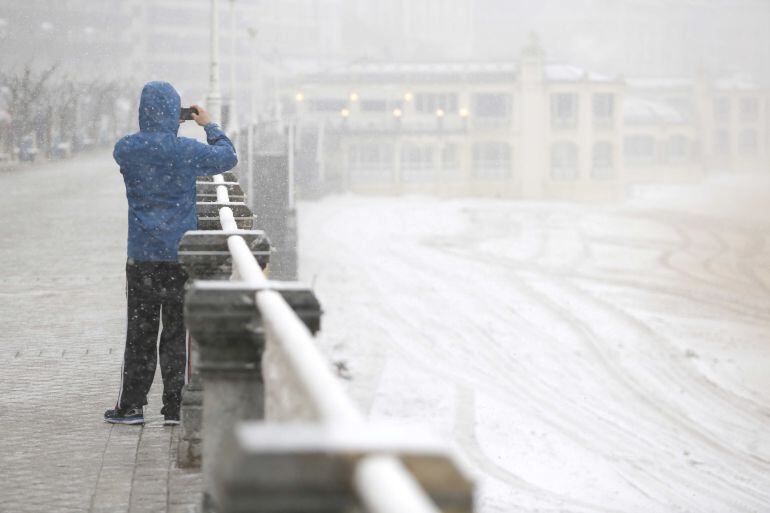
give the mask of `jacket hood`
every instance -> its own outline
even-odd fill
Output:
[[[141,131],[159,132],[164,131],[176,134],[178,132],[181,107],[180,97],[172,85],[166,82],[154,81],[146,84],[142,90],[139,109],[139,126]]]

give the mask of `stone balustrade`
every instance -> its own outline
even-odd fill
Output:
[[[180,244],[180,259],[191,277],[185,300],[185,320],[194,345],[192,378],[185,389],[182,406],[182,430],[178,455],[180,466],[202,465],[204,491],[203,510],[223,513],[278,512],[458,513],[473,512],[473,486],[451,457],[450,451],[423,432],[368,423],[351,401],[312,339],[320,328],[321,308],[312,290],[300,283],[270,280],[262,272],[269,269],[270,243],[265,233],[254,228],[254,216],[244,203],[245,196],[231,172],[198,183],[198,230],[186,233]]]

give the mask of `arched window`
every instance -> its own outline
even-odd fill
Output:
[[[757,138],[757,132],[752,129],[745,129],[740,132],[739,137],[739,149],[746,154],[755,155],[757,152],[758,143]]]
[[[576,180],[579,174],[578,159],[578,150],[577,145],[571,142],[559,142],[553,144],[551,148],[551,178],[555,180]]]
[[[439,180],[443,181],[449,179],[457,179],[460,175],[460,160],[458,143],[447,143],[440,147],[440,175]]]
[[[651,163],[655,160],[656,146],[655,140],[650,135],[631,135],[624,138],[624,156],[626,163],[631,165],[638,164],[647,164]]]
[[[391,183],[393,179],[393,150],[392,145],[387,144],[367,143],[353,144],[349,149],[349,157],[348,161],[350,178],[352,183],[381,184]]]
[[[689,152],[689,140],[683,135],[674,135],[668,139],[667,146],[667,157],[670,161],[679,162],[686,160]]]
[[[554,129],[571,129],[577,127],[578,111],[578,95],[575,93],[556,93],[551,95],[551,124]]]
[[[592,168],[591,172],[592,178],[599,180],[615,179],[615,173],[613,151],[613,147],[612,143],[605,141],[595,142],[593,147],[592,164]]]
[[[473,145],[473,173],[475,177],[483,179],[502,179],[510,177],[511,165],[511,146],[507,143],[490,141],[492,142],[481,142]]]
[[[419,145],[411,143],[402,145],[400,158],[401,166],[401,177],[404,182],[426,182],[434,179],[434,156],[433,147],[429,145]]]

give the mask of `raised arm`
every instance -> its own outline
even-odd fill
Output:
[[[190,162],[195,171],[196,175],[211,175],[218,174],[231,169],[236,165],[238,161],[234,145],[217,124],[213,123],[208,112],[198,105],[194,105],[198,113],[193,112],[192,117],[206,132],[208,145],[199,144],[195,145],[195,149]]]

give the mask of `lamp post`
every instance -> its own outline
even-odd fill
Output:
[[[443,129],[443,122],[445,114],[445,112],[443,108],[437,108],[435,112],[435,113],[437,124],[438,131],[441,132]]]
[[[397,107],[393,109],[392,114],[395,121],[396,128],[399,129],[401,128],[401,119],[403,115],[403,110],[399,107]]]
[[[228,131],[232,137],[238,133],[238,122],[236,110],[236,44],[237,36],[236,27],[235,0],[230,0],[230,64],[229,83],[230,81],[230,97],[228,121]]]
[[[443,173],[444,142],[443,133],[443,123],[445,112],[443,108],[439,107],[435,112],[437,120],[438,130],[438,140],[437,171],[437,175],[440,182],[441,176]],[[434,184],[436,181],[436,177],[434,177]]]
[[[295,161],[296,133],[299,122],[299,113],[305,98],[303,91],[298,91],[295,95],[295,112],[290,118],[288,124],[287,144],[288,158],[288,208],[290,211],[294,209],[295,183]]]
[[[465,132],[467,132],[468,128],[468,119],[470,115],[470,110],[466,107],[462,107],[459,111],[459,115],[462,121],[462,125],[464,133]]]
[[[251,27],[247,29],[251,43],[250,52],[250,82],[251,86],[250,95],[250,117],[247,132],[247,154],[248,176],[248,186],[250,193],[248,196],[249,205],[253,210],[254,180],[254,143],[256,124],[256,92],[257,87],[256,82],[257,78],[256,67],[256,54],[257,48],[256,41],[258,32],[255,28]]]
[[[218,0],[211,0],[211,13],[210,68],[210,76],[209,91],[206,102],[208,110],[213,120],[217,122],[221,122],[221,115],[222,99],[220,89],[219,47],[219,17]]]

